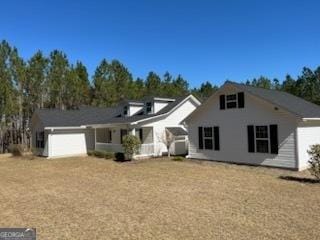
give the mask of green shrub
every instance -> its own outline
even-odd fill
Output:
[[[176,156],[171,159],[174,161],[183,161],[186,159],[184,157],[180,156]]]
[[[90,150],[87,152],[88,156],[94,156],[94,150]]]
[[[14,156],[23,156],[24,152],[24,148],[23,145],[19,144],[10,144],[9,148],[8,149],[10,153]]]
[[[127,135],[123,138],[123,142],[122,144],[126,158],[127,156],[128,160],[131,160],[133,158],[134,154],[138,154],[140,149],[141,144],[140,140],[137,136],[131,135]]]
[[[116,154],[115,152],[115,161],[125,161],[125,154],[121,152],[117,152]]]
[[[310,166],[309,170],[312,175],[317,179],[320,180],[320,144],[316,144],[311,146],[310,150],[308,150],[308,154],[310,155],[310,159],[309,162]]]
[[[90,150],[92,151],[88,151],[88,155],[90,156],[94,156],[100,158],[110,159],[114,158],[114,153],[101,150]]]
[[[106,159],[113,159],[115,155],[113,152],[105,152],[104,157]]]

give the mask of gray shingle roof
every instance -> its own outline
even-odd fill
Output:
[[[121,123],[125,124],[134,122],[165,114],[169,112],[184,100],[187,98],[185,97],[179,97],[173,102],[169,102],[169,104],[158,112],[154,114],[142,115],[136,115],[128,117],[116,117],[122,113],[122,105],[115,107],[111,108],[89,107],[81,107],[76,110],[68,110],[46,109],[38,109],[34,112],[40,119],[44,127],[76,127],[86,125],[102,124],[117,123]]]
[[[47,109],[38,109],[34,112],[40,119],[44,127],[76,127],[89,124],[93,124],[96,122],[105,122],[120,112],[118,108],[109,108],[87,107],[81,107],[76,110],[69,110]]]
[[[257,87],[250,86],[233,82],[228,81],[224,84],[229,84],[233,85],[242,90],[252,94],[263,99],[279,106],[294,114],[298,115],[299,117],[306,118],[320,118],[320,106],[288,93],[282,91],[274,90],[270,90]]]
[[[185,96],[183,97],[179,97],[173,102],[169,102],[167,106],[162,109],[158,112],[153,114],[141,115],[136,114],[136,115],[128,117],[113,117],[109,119],[105,123],[102,119],[102,121],[96,121],[95,125],[96,124],[100,124],[117,123],[131,123],[142,120],[147,119],[153,117],[159,116],[165,114],[169,112],[173,109],[188,97]]]
[[[188,132],[181,127],[167,127],[166,129],[175,136],[184,136],[188,135]]]

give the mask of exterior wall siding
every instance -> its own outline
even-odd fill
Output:
[[[297,129],[298,141],[298,146],[299,166],[299,170],[303,170],[307,168],[308,168],[308,162],[310,157],[307,152],[310,148],[310,146],[316,144],[320,144],[320,121],[309,121],[307,122],[301,122],[298,127]]]
[[[296,148],[295,139],[295,132],[297,124],[295,117],[281,108],[276,110],[274,106],[260,99],[245,93],[245,108],[239,109],[238,108],[221,110],[219,106],[219,96],[217,96],[197,111],[188,122],[189,138],[189,157],[193,158],[231,162],[248,164],[290,168],[297,168]],[[279,154],[252,153],[248,153],[248,146],[247,125],[269,125],[271,124],[277,124],[278,128]],[[210,150],[198,150],[198,126],[220,126],[220,151]],[[222,90],[221,94],[231,94],[239,92],[230,86]]]
[[[167,152],[167,148],[166,145],[163,140],[165,132],[165,128],[168,127],[185,127],[182,123],[183,120],[188,116],[195,110],[197,106],[194,102],[189,99],[183,103],[180,107],[164,118],[153,121],[149,123],[146,123],[142,126],[145,127],[153,126],[154,131],[153,133],[153,137],[155,145],[155,155],[159,156]]]

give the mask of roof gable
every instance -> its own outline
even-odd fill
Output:
[[[234,87],[239,90],[252,95],[272,104],[276,105],[290,113],[299,118],[320,118],[320,106],[317,105],[295,96],[286,92],[276,90],[272,90],[256,87],[250,86],[229,81],[226,81],[224,85],[216,92],[205,101],[202,106],[192,113],[186,120],[190,120],[201,108],[211,103],[215,96],[219,95],[224,88],[229,87]]]

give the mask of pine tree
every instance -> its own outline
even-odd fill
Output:
[[[48,78],[48,82],[50,102],[50,107],[56,108],[65,109],[69,99],[66,93],[66,88],[68,79],[69,69],[69,63],[67,57],[62,51],[55,50],[50,53],[49,63]]]
[[[148,76],[147,76],[145,84],[146,88],[146,94],[150,96],[157,96],[161,95],[161,80],[159,76],[155,73],[153,72],[149,72]]]

